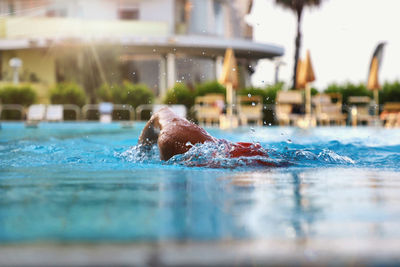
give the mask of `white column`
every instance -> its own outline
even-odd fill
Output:
[[[176,81],[176,72],[175,59],[175,55],[171,53],[170,53],[166,55],[167,67],[167,85],[168,89],[173,87]]]
[[[222,73],[223,66],[223,62],[224,58],[223,56],[217,56],[215,60],[215,69],[216,73],[215,73],[217,81],[219,79]]]
[[[159,70],[159,96],[161,99],[166,95],[167,89],[167,66],[166,59],[165,55],[162,55],[160,59]]]

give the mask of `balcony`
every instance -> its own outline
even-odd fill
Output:
[[[71,18],[43,18],[21,17],[15,17],[11,18],[0,18],[0,39],[12,40],[25,39],[109,39],[129,37],[165,37],[169,34],[168,24],[163,22],[133,21],[103,20],[87,20]]]

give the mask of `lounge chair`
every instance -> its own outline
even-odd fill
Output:
[[[296,107],[300,107],[303,103],[303,97],[301,91],[278,91],[276,99],[276,116],[278,121],[280,125],[291,125],[296,124],[298,120],[303,116],[300,114],[294,113]]]
[[[28,127],[37,127],[37,126],[39,122],[44,120],[45,117],[46,107],[44,104],[37,104],[29,106],[27,114],[27,118],[26,125]]]
[[[48,121],[63,121],[63,114],[64,110],[62,105],[48,105],[47,107],[45,119]]]
[[[211,125],[214,123],[218,124],[224,107],[224,96],[221,94],[206,94],[208,95],[196,97],[195,102],[195,109],[197,121],[201,124]]]
[[[312,98],[312,102],[314,106],[314,111],[316,118],[317,122],[321,125],[330,125],[333,121],[338,125],[345,125],[347,116],[342,113],[342,98],[340,94],[318,94]],[[336,103],[331,102],[333,97],[337,100]]]
[[[388,102],[384,104],[383,110],[380,116],[381,121],[383,122],[384,126],[388,128],[395,127],[400,127],[400,102]]]
[[[259,125],[262,125],[263,113],[262,114],[263,107],[262,98],[259,96],[238,96],[237,98],[237,102],[238,114],[242,125],[247,125],[249,121],[252,121]]]
[[[367,96],[350,96],[348,100],[349,106],[351,107],[352,123],[354,125],[356,125],[360,123],[370,125],[374,120],[374,116],[369,113],[370,108],[371,98]]]
[[[99,113],[99,121],[102,123],[108,123],[112,122],[112,116],[113,108],[114,108],[112,103],[106,102],[101,102],[98,107]]]

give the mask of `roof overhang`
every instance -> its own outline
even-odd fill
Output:
[[[189,54],[194,56],[207,57],[214,57],[223,56],[227,48],[232,48],[237,58],[257,59],[272,58],[284,55],[284,48],[280,46],[271,44],[259,43],[246,39],[228,39],[219,37],[190,35],[181,35],[183,36],[159,37],[133,37],[113,38],[109,39],[105,38],[52,38],[30,39],[0,40],[0,50],[7,50],[30,49],[56,47],[75,46],[98,45],[102,46],[111,45],[119,45],[125,48],[127,53],[137,54],[154,53],[160,54],[175,53]]]

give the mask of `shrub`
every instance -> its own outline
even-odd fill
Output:
[[[143,104],[149,104],[153,103],[154,99],[154,93],[144,84],[133,84],[128,82],[124,82],[123,86],[126,91],[125,99],[121,99],[126,103],[131,105],[135,108],[140,105]]]
[[[36,101],[37,97],[36,93],[32,87],[28,85],[17,86],[13,85],[7,85],[0,89],[0,98],[2,103],[7,104],[19,104],[24,106],[28,106],[32,104]]]
[[[196,87],[195,94],[197,96],[203,96],[207,94],[214,93],[222,94],[226,95],[226,91],[225,87],[218,82],[216,81],[209,81],[211,82],[207,82],[200,84],[199,83]]]
[[[19,104],[24,106],[28,106],[33,104],[37,100],[37,95],[35,91],[31,86],[27,85],[16,86],[14,85],[6,85],[0,89],[0,97],[1,103],[6,104]],[[1,114],[1,118],[7,120],[16,120],[21,118],[21,114],[19,111],[11,110],[4,110]]]
[[[154,98],[154,93],[144,84],[133,84],[129,82],[125,81],[120,85],[117,84],[109,86],[104,85],[98,90],[98,94],[99,98],[103,101],[112,102],[116,104],[130,104],[135,108],[142,104],[149,104],[153,102]]]
[[[267,86],[266,88],[246,88],[239,91],[238,90],[238,95],[248,95],[248,94],[261,96],[264,105],[263,114],[263,119],[265,123],[274,123],[274,118],[273,109],[267,107],[266,105],[271,104],[275,104],[275,102],[276,96],[278,91],[283,89],[284,83],[278,83],[276,84]]]
[[[187,86],[183,83],[176,83],[173,88],[169,89],[164,100],[164,104],[181,104],[185,105],[189,110],[194,103],[194,95]]]
[[[372,96],[372,92],[366,88],[364,84],[359,84],[357,85],[350,83],[343,84],[345,85],[332,84],[327,87],[324,92],[327,93],[338,93],[342,94],[343,100],[343,104],[346,105],[348,104],[348,98],[351,96]]]
[[[380,92],[379,100],[380,104],[384,104],[386,102],[400,102],[400,82],[398,81],[394,81],[396,82],[390,83],[386,82],[382,87],[382,89]]]
[[[79,106],[83,106],[86,102],[86,96],[84,90],[78,85],[74,83],[60,83],[50,90],[50,99],[51,103],[56,104],[74,104]]]
[[[267,104],[275,104],[276,100],[276,96],[278,91],[282,90],[285,84],[283,82],[279,82],[279,83],[272,85],[267,86],[266,89],[266,94],[264,99],[264,103]]]
[[[273,85],[269,85],[263,89],[264,88],[253,88],[253,87],[240,90],[238,92],[239,95],[247,95],[249,94],[262,96],[264,105],[265,104],[275,104],[275,100],[276,98],[277,92],[283,89],[284,85],[284,83],[278,83]]]

